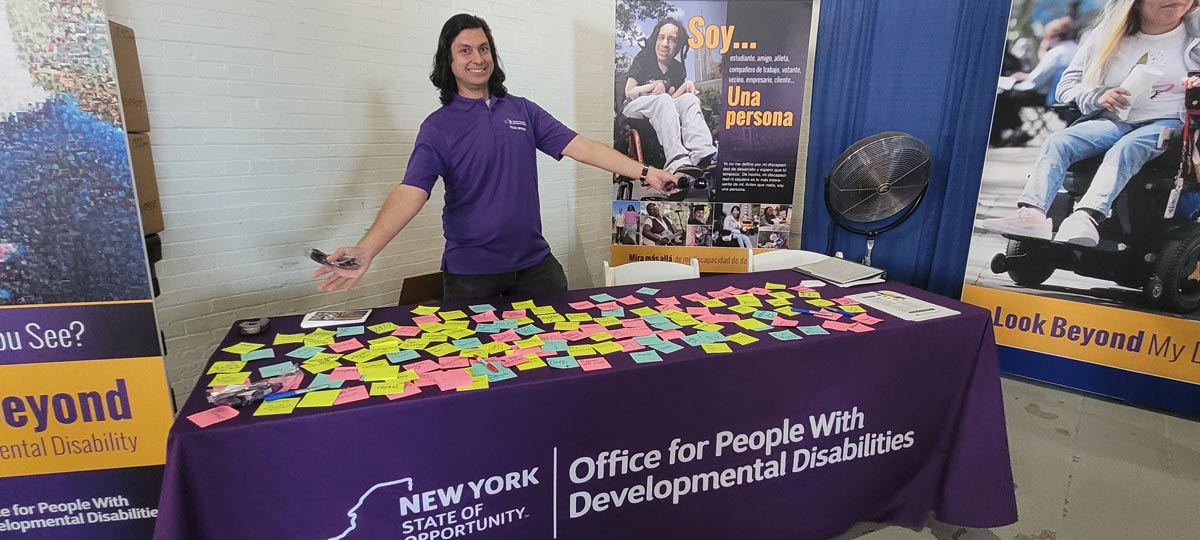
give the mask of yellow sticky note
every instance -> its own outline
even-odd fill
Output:
[[[401,372],[393,379],[402,382],[416,381],[419,377],[419,374],[414,371],[405,370]]]
[[[517,369],[522,371],[539,368],[546,367],[547,365],[545,361],[540,358],[535,356],[534,358],[526,362],[519,364],[515,366]]]
[[[432,314],[437,312],[440,308],[433,306],[418,306],[412,310],[412,313],[422,316]]]
[[[727,339],[736,343],[740,345],[747,345],[759,341],[759,339],[741,332],[735,334],[730,336],[729,335]]]
[[[336,357],[332,358],[327,358],[319,360],[310,360],[301,364],[301,368],[309,372],[314,374],[332,370],[332,369],[341,366]]]
[[[630,310],[635,314],[641,317],[645,317],[653,315],[658,314],[658,312],[652,308],[645,306],[644,306]]]
[[[769,325],[759,320],[755,319],[744,319],[736,322],[740,327],[750,330],[754,330],[769,327]]]
[[[358,368],[361,374],[363,369],[367,369],[372,368],[378,366],[385,366],[389,364],[389,360],[380,358],[382,359],[369,361],[358,364]]]
[[[399,345],[388,345],[386,346],[372,346],[368,349],[373,353],[380,355],[395,353],[400,351]]]
[[[374,325],[368,327],[368,331],[369,330],[377,334],[382,334],[389,333],[399,328],[399,325],[392,322],[385,322]]]
[[[613,339],[613,337],[610,333],[606,332],[599,332],[591,335],[590,338],[594,341],[599,342]]]
[[[400,345],[400,348],[404,349],[419,350],[423,350],[429,346],[429,342],[427,339],[415,338],[405,339]]]
[[[466,357],[484,357],[488,356],[488,352],[480,348],[473,348],[471,349],[466,349],[459,351],[459,356]]]
[[[556,331],[568,331],[577,330],[580,323],[575,321],[564,321],[555,323],[553,329]]]
[[[702,347],[706,353],[727,353],[732,352],[732,350],[727,343],[708,343],[702,345]]]
[[[717,332],[722,331],[723,327],[719,325],[711,323],[702,323],[694,326],[695,329],[701,331],[713,331]]]
[[[610,316],[597,318],[596,317],[595,322],[603,326],[609,327],[612,326],[617,326],[621,325],[620,319]]]
[[[820,298],[820,292],[814,291],[809,291],[807,292],[802,292],[795,294],[799,298]]]
[[[781,290],[786,289],[786,286],[782,284],[772,283],[768,282],[765,286],[766,289],[771,290]]]
[[[762,306],[762,302],[758,298],[753,295],[749,294],[742,295],[738,295],[735,297],[738,301],[740,305],[742,305],[758,307]]]
[[[369,395],[372,396],[377,396],[403,393],[404,389],[405,381],[393,380],[389,381],[372,383],[370,388]]]
[[[794,311],[789,305],[788,307],[784,307],[774,310],[778,313],[784,315],[788,315],[792,316],[799,315],[799,313]]]
[[[449,343],[442,343],[428,348],[425,350],[437,357],[446,356],[459,350],[457,347]]]
[[[567,320],[563,315],[556,313],[552,314],[542,315],[538,318],[544,323],[555,323]]]
[[[251,343],[242,342],[222,349],[222,351],[240,355],[256,350],[264,346],[263,345]]]
[[[355,363],[361,363],[375,358],[382,353],[368,349],[360,349],[343,356],[345,360]]]
[[[451,320],[443,323],[444,328],[449,329],[465,329],[470,327],[471,321],[467,320]]]
[[[786,291],[778,291],[776,292],[770,293],[770,297],[777,299],[788,299],[795,298],[795,295],[790,292]]]
[[[206,374],[217,374],[236,373],[241,372],[247,363],[246,361],[219,361],[213,363]]]
[[[250,372],[237,372],[235,373],[223,373],[215,375],[208,385],[209,387],[230,385],[235,384],[242,384],[246,382],[250,376]]]
[[[813,299],[806,302],[812,305],[822,307],[826,307],[835,305],[835,303],[829,300],[821,299]]]
[[[514,342],[514,345],[519,348],[524,349],[535,347],[539,347],[544,345],[544,341],[540,337],[536,335],[530,338]]]
[[[396,336],[391,335],[369,340],[368,342],[372,347],[377,346],[398,346],[402,341],[402,339]]]
[[[839,309],[845,312],[852,313],[863,313],[866,311],[863,307],[856,305],[847,305],[839,307]]]
[[[537,306],[530,308],[530,312],[536,315],[544,315],[553,313],[557,312],[553,306]]]
[[[594,355],[596,354],[595,347],[588,345],[573,345],[568,347],[568,355],[576,357],[581,357]]]
[[[790,300],[786,299],[778,298],[768,299],[767,303],[775,307],[790,306]]]
[[[269,401],[265,401],[261,403],[254,413],[254,416],[260,416],[290,414],[294,410],[301,400],[301,398],[296,397],[294,398],[286,398]]]
[[[331,344],[335,342],[335,336],[317,336],[315,337],[306,337],[303,342],[305,346],[314,347],[323,347]]]
[[[290,344],[303,342],[305,338],[305,334],[300,333],[296,334],[277,334],[274,339],[273,345]]]
[[[588,321],[592,320],[592,315],[585,313],[568,313],[566,316],[568,321],[581,322]]]
[[[736,305],[729,308],[730,311],[741,314],[748,314],[757,311],[755,307],[744,305]]]
[[[446,332],[448,337],[454,339],[460,339],[474,335],[477,333],[475,330],[465,329],[454,329]]]
[[[512,347],[505,343],[495,342],[490,342],[483,344],[482,348],[490,354],[495,354],[507,351]]]
[[[449,334],[442,332],[458,331],[456,330],[448,330],[448,329],[441,332],[427,333],[424,334],[421,339],[424,339],[431,343],[443,343],[449,340]]]
[[[597,353],[602,355],[615,353],[623,351],[623,347],[615,342],[609,341],[596,344],[593,347]]]
[[[460,310],[454,310],[452,311],[444,312],[439,315],[445,321],[453,321],[459,319],[464,319],[468,317],[464,311]]]
[[[457,388],[456,391],[465,391],[485,389],[489,388],[488,378],[483,375],[478,376],[472,376],[472,383],[473,384]]]
[[[518,323],[521,327],[522,326],[535,323],[533,319],[529,317],[524,317],[520,319],[518,319]]]
[[[399,375],[400,366],[396,365],[381,365],[368,368],[359,367],[359,371],[365,381],[386,381],[396,379]]]
[[[537,306],[533,300],[528,300],[526,301],[516,302],[511,305],[514,310],[523,309],[531,309]]]
[[[336,331],[326,328],[318,328],[308,333],[306,337],[309,338],[327,337],[331,337],[336,335]]]
[[[425,323],[418,323],[418,327],[422,330],[428,332],[437,332],[441,331],[447,327],[442,322],[427,322]]]
[[[312,391],[304,394],[300,401],[296,406],[300,408],[327,407],[332,406],[340,393],[341,389],[324,390]]]

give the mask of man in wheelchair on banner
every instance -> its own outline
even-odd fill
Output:
[[[694,82],[688,79],[683,59],[686,50],[681,23],[668,16],[657,23],[642,49],[634,58],[618,91],[617,109],[618,113],[617,140],[620,147],[624,141],[627,155],[644,163],[658,166],[681,177],[680,188],[711,190],[711,182],[717,169],[716,157],[717,151]],[[648,148],[651,136],[657,140],[658,148]],[[648,123],[652,130],[640,129]],[[622,128],[630,132],[622,137]],[[671,200],[683,200],[682,195]],[[619,184],[627,179],[617,178]],[[622,190],[629,192],[623,184]]]
[[[1113,280],[1126,286],[1142,287],[1153,302],[1177,311],[1190,311],[1200,307],[1200,282],[1197,259],[1200,248],[1200,227],[1192,220],[1190,207],[1176,220],[1176,208],[1185,188],[1193,191],[1196,180],[1191,161],[1193,145],[1192,114],[1185,107],[1185,95],[1200,87],[1200,77],[1188,73],[1200,69],[1200,15],[1194,1],[1162,0],[1118,0],[1109,4],[1097,25],[1064,74],[1055,94],[1059,102],[1074,103],[1084,116],[1078,122],[1046,139],[1012,216],[981,221],[982,228],[1010,237],[1008,252],[993,259],[992,271],[1007,271],[1019,286],[1037,285],[1049,278],[1055,268],[1066,268],[1083,275]],[[1164,156],[1172,135],[1183,131],[1185,151]],[[1139,188],[1117,200],[1136,174]],[[1143,78],[1145,91],[1139,92],[1134,81]],[[1090,184],[1082,185],[1090,172]]]

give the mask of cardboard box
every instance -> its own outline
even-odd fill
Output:
[[[117,79],[124,115],[126,133],[142,133],[150,131],[148,112],[134,33],[130,28],[110,21],[109,25],[115,61]]]
[[[138,134],[132,133],[127,135],[132,164],[132,170],[139,207],[144,235],[151,235],[164,230],[164,223],[158,194],[156,178],[149,134]]]

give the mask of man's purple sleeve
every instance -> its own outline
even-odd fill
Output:
[[[561,160],[563,150],[578,134],[564,125],[534,102],[527,100],[529,108],[529,115],[532,120],[532,127],[536,141],[536,145],[539,150],[557,160]]]
[[[423,127],[419,131],[406,170],[402,183],[408,185],[420,188],[427,192],[431,191],[439,176],[444,176],[445,171],[444,162],[435,147],[435,140],[437,136],[429,127]]]

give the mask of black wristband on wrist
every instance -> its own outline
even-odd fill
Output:
[[[639,179],[641,181],[645,181],[650,168],[648,165],[643,165],[643,166]]]

